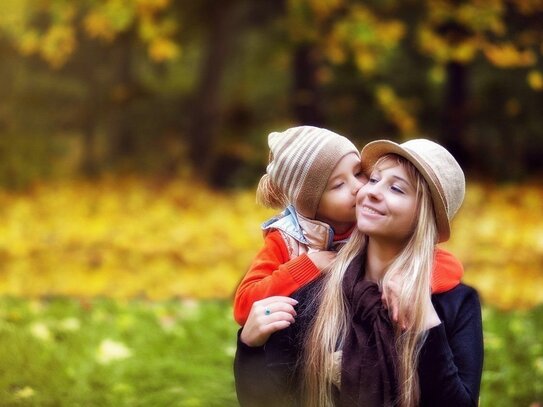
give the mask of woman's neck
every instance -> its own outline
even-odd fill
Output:
[[[367,250],[365,272],[365,279],[374,282],[379,282],[383,277],[388,267],[401,250],[395,245],[387,244],[383,244],[375,240],[370,238],[367,244]]]

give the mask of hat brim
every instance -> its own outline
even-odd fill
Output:
[[[361,151],[361,159],[365,168],[371,169],[378,160],[385,155],[390,154],[395,154],[404,158],[413,164],[421,174],[428,184],[431,193],[436,220],[438,233],[438,242],[442,242],[448,240],[450,236],[450,226],[441,185],[431,170],[421,158],[416,153],[409,150],[394,142],[387,140],[379,140],[368,143]]]

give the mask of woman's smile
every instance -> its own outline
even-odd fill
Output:
[[[360,211],[362,216],[363,215],[375,215],[384,216],[384,213],[374,208],[367,205],[362,205]]]

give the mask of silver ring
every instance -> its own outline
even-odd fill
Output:
[[[271,313],[271,312],[270,308],[266,306],[264,310],[264,314],[266,315],[270,315]]]

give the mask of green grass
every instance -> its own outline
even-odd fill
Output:
[[[216,406],[237,406],[232,371],[232,360],[235,349],[236,326],[231,317],[230,301],[172,301],[152,302],[143,300],[125,301],[106,299],[84,301],[62,298],[43,300],[27,300],[3,297],[0,302],[0,405],[5,406]],[[485,345],[486,349],[481,406],[528,406],[543,402],[543,306],[527,311],[503,312],[487,307],[484,311]]]
[[[54,299],[46,301],[28,301],[16,299],[3,299],[0,304],[0,406],[233,406],[237,405],[232,372],[232,360],[235,349],[236,325],[232,320],[231,308],[227,302],[201,302],[175,301],[155,303],[143,301],[121,302],[103,299],[85,303],[66,299]],[[101,347],[109,343],[111,347],[101,351]]]
[[[543,403],[543,305],[530,310],[499,311],[495,309],[485,308],[483,314],[485,349],[485,356],[481,402],[482,406],[505,407],[513,406],[540,407]]]

